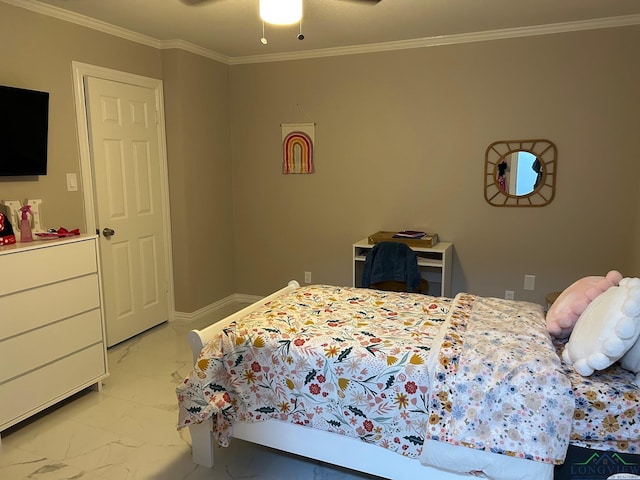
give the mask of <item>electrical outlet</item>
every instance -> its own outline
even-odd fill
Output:
[[[305,272],[304,273],[304,282],[308,284],[312,283],[311,282],[311,272],[307,272],[309,271]]]
[[[503,297],[507,300],[514,300],[514,291],[509,290],[505,290],[505,297]]]
[[[524,289],[527,290],[533,291],[535,288],[535,278],[537,278],[533,275],[525,275],[524,280]]]

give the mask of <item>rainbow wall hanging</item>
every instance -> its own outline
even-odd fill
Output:
[[[282,130],[283,152],[283,165],[282,170],[283,174],[307,174],[314,173],[313,153],[314,145],[314,137],[315,123],[299,123],[297,124],[281,124]]]

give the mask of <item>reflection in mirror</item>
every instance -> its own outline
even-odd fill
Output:
[[[495,142],[487,148],[485,162],[485,199],[493,206],[544,206],[551,202],[555,193],[556,160],[557,152],[554,144],[546,140],[520,140]]]
[[[536,156],[529,152],[521,151],[510,154],[511,173],[508,184],[509,186],[508,192],[515,192],[516,196],[527,195],[534,191],[538,184],[542,176],[542,172],[543,168],[541,163]]]

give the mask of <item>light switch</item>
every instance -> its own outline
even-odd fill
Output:
[[[67,186],[67,191],[71,192],[72,191],[78,191],[77,176],[75,173],[68,173],[66,174]]]

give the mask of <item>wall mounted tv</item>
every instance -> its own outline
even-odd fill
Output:
[[[7,86],[0,86],[0,176],[23,176],[46,175],[47,170],[48,125],[49,107],[49,93]]]

